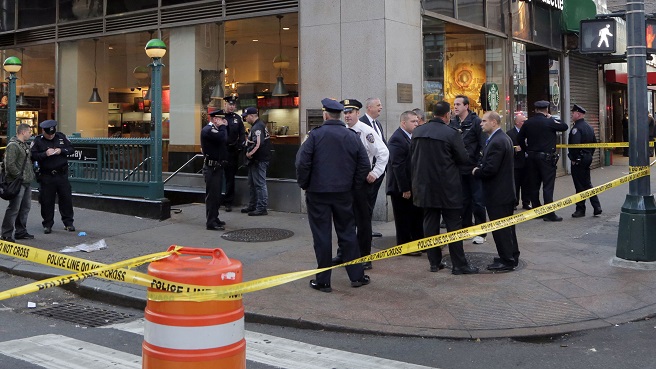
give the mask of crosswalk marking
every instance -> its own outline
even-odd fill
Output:
[[[0,354],[32,363],[47,369],[107,369],[114,368],[141,369],[141,357],[102,346],[55,334],[47,334],[22,339],[0,342]]]
[[[247,360],[283,369],[323,369],[327,368],[342,369],[433,369],[428,367],[318,346],[256,332],[246,331],[247,350],[246,355]],[[61,335],[48,334],[21,339],[0,342],[0,354],[29,362],[47,369],[137,369],[141,368],[141,357]],[[130,322],[116,324],[100,328],[110,328],[141,335],[144,331],[144,318]]]

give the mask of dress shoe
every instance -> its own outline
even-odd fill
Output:
[[[555,213],[552,213],[545,215],[543,218],[544,221],[555,222],[559,222],[563,220],[563,218],[559,216],[558,217]]]
[[[15,242],[15,239],[11,237],[6,237],[2,236],[4,237],[0,237],[1,240],[9,242]]]
[[[497,257],[496,257],[492,260],[496,263],[497,262],[501,262],[501,263],[503,262],[501,258]],[[513,263],[514,267],[517,267],[519,263],[518,260],[514,260]]]
[[[246,207],[241,209],[241,213],[249,213],[255,211],[255,208]]]
[[[430,265],[430,272],[439,272],[437,271],[444,269],[446,266],[446,264],[443,260],[440,264],[436,265]]]
[[[69,231],[70,232],[74,232],[76,230],[74,226],[72,225],[68,225],[70,226],[65,226],[65,230]]]
[[[594,216],[598,216],[598,215],[602,214],[602,210],[599,206],[598,208],[595,208],[593,214]]]
[[[355,288],[370,284],[370,278],[368,275],[364,275],[361,279],[354,281],[351,282],[351,286]]]
[[[373,232],[372,230],[372,237],[382,237],[382,233],[378,232]]]
[[[333,257],[332,260],[332,264],[333,266],[338,265],[343,263],[343,259],[342,258],[338,256],[339,257]]]
[[[214,225],[210,225],[205,228],[208,230],[225,230],[225,227],[221,225],[215,224]]]
[[[221,221],[221,220],[217,218],[216,224],[218,224],[220,226],[225,226],[226,224],[226,222],[225,221]]]
[[[371,270],[372,268],[372,263],[370,262],[364,262],[363,265],[364,270]]]
[[[452,270],[452,274],[456,275],[469,274],[477,274],[479,273],[479,269],[477,267],[473,267],[469,265],[466,265],[462,267],[453,267]]]
[[[505,263],[501,261],[495,261],[494,263],[490,264],[487,266],[487,270],[494,271],[511,271],[515,269],[514,265],[510,265]]]
[[[231,212],[232,210],[232,206],[230,205],[225,205],[225,211],[227,212]]]
[[[265,210],[256,210],[248,213],[249,216],[263,216],[268,215],[268,212]]]
[[[35,237],[34,235],[27,233],[23,233],[25,234],[16,235],[15,238],[16,239],[34,239]]]
[[[315,280],[311,280],[309,283],[310,287],[313,289],[323,292],[328,292],[326,293],[332,292],[332,290],[330,284],[317,283]]]
[[[527,210],[531,210],[532,208],[533,207],[529,204],[525,204],[527,203],[523,204],[522,209]]]
[[[52,233],[52,228],[50,227],[44,227],[44,234],[48,234]]]
[[[420,256],[422,255],[421,251],[416,251],[418,252],[412,252],[404,254],[404,255],[409,256]]]
[[[578,218],[583,217],[585,216],[585,212],[579,211],[578,210],[574,212],[571,216],[574,218]]]

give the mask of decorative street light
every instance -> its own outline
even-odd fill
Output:
[[[17,81],[16,73],[22,68],[22,61],[18,58],[13,56],[8,58],[4,61],[3,66],[4,70],[9,73],[8,82],[9,80],[8,107],[7,130],[7,140],[11,139],[16,133],[16,79]]]
[[[151,95],[151,132],[150,136],[151,140],[151,154],[152,162],[151,183],[154,183],[151,187],[151,194],[152,198],[164,198],[164,191],[162,177],[162,159],[163,155],[162,150],[162,97],[161,68],[164,66],[161,59],[167,52],[166,44],[160,39],[152,39],[145,45],[145,50],[148,57],[152,58],[152,63],[148,65],[152,68],[150,89]]]

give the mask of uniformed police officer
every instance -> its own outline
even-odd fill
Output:
[[[225,114],[223,110],[210,112],[211,122],[202,129],[200,135],[202,152],[204,156],[203,174],[206,185],[206,196],[205,200],[206,210],[206,230],[224,230],[225,223],[218,218],[223,180],[224,166],[226,165],[228,156],[227,149],[227,138]]]
[[[527,171],[529,186],[529,192],[533,208],[540,206],[539,194],[540,184],[542,182],[544,204],[553,202],[553,196],[557,165],[559,156],[556,151],[557,137],[557,132],[568,130],[567,124],[556,121],[548,112],[549,102],[543,100],[535,102],[535,115],[525,121],[517,137],[518,142],[522,150],[527,153]],[[561,217],[552,212],[543,216],[544,221],[563,221]]]
[[[568,155],[571,161],[571,169],[572,179],[577,193],[587,190],[593,187],[591,183],[590,172],[590,167],[595,148],[569,148]],[[572,115],[573,127],[570,132],[568,144],[579,144],[596,143],[596,139],[592,128],[585,120],[585,116],[586,110],[581,106],[574,104],[571,110]],[[590,198],[590,202],[593,208],[593,215],[598,217],[602,212],[600,201],[596,195]],[[585,216],[586,207],[585,200],[576,203],[576,210],[571,216],[577,218]]]
[[[365,149],[355,133],[345,127],[345,123],[339,119],[344,106],[333,99],[326,98],[322,100],[324,124],[310,131],[307,139],[298,150],[295,161],[297,180],[300,187],[306,191],[306,202],[309,225],[312,233],[315,253],[319,269],[332,266],[332,222],[335,222],[335,229],[345,262],[353,260],[359,257],[358,243],[356,238],[352,189],[362,185],[371,169],[370,163]],[[363,264],[345,266],[353,288],[369,284],[370,280],[364,273]],[[331,270],[316,274],[316,279],[310,280],[310,287],[323,292],[331,292]]]
[[[227,122],[227,162],[224,168],[225,182],[225,193],[222,200],[226,212],[231,212],[234,200],[235,186],[235,178],[239,165],[239,158],[240,152],[244,149],[245,135],[245,128],[241,116],[235,112],[238,96],[229,95],[224,98],[225,103],[225,119]]]
[[[39,201],[41,208],[42,223],[45,234],[51,234],[54,223],[54,217],[55,203],[58,198],[59,211],[66,230],[74,232],[74,214],[72,200],[72,189],[68,179],[68,164],[67,155],[73,153],[73,146],[65,135],[56,129],[57,121],[53,120],[45,120],[40,125],[43,133],[35,138],[31,147],[31,153],[32,161],[38,163],[39,169],[37,180],[40,184],[39,195]]]

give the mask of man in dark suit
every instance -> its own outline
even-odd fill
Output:
[[[411,169],[410,144],[413,131],[418,126],[419,118],[417,114],[411,111],[405,111],[400,118],[400,127],[393,133],[388,142],[389,154],[389,165],[390,173],[387,180],[387,193],[390,197],[395,220],[396,238],[397,245],[403,244],[423,238],[423,210],[412,203],[411,180]],[[421,251],[407,255],[421,256]]]
[[[522,203],[522,208],[528,210],[532,208],[530,204],[530,199],[527,187],[526,162],[526,153],[521,148],[517,140],[517,136],[522,126],[527,118],[522,112],[515,114],[514,123],[516,125],[505,133],[511,138],[515,152],[514,155],[514,168],[515,190],[516,201],[515,202],[515,207],[519,206],[519,200],[521,197]]]
[[[377,118],[379,117],[383,107],[380,98],[368,98],[365,102],[365,109],[366,113],[359,120],[373,128],[376,133],[383,141],[387,145],[382,125]],[[384,172],[370,187],[369,198],[370,210],[373,218],[373,210],[375,206],[378,192],[383,182],[385,176]],[[378,232],[372,232],[372,236],[381,238],[382,234]]]
[[[451,108],[448,102],[440,101],[434,107],[434,119],[414,130],[411,142],[411,148],[412,196],[414,205],[423,208],[424,214],[424,233],[426,237],[440,234],[440,218],[443,217],[449,232],[457,230],[462,228],[462,214],[463,198],[459,166],[468,162],[468,155],[459,132],[446,124],[449,122]],[[457,275],[478,273],[478,268],[469,265],[464,253],[462,240],[449,243],[449,252],[453,266],[452,274]],[[436,271],[440,269],[442,258],[441,247],[434,247],[427,250],[431,271]]]
[[[482,179],[484,197],[487,211],[490,221],[507,217],[512,215],[515,201],[515,195],[513,175],[514,169],[514,151],[512,141],[500,128],[501,117],[494,111],[489,111],[483,115],[481,126],[484,132],[489,134],[480,164],[472,170],[472,176]],[[512,271],[518,265],[519,251],[514,225],[492,232],[499,257],[494,259],[493,263],[486,268],[492,271]]]

